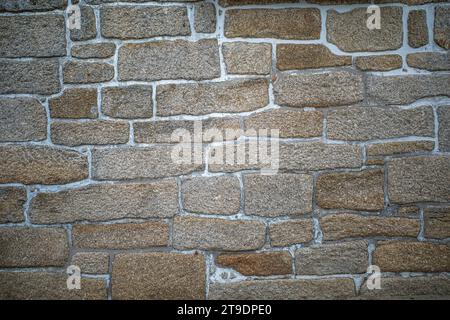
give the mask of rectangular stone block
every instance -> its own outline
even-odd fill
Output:
[[[151,81],[169,79],[179,79],[202,80],[216,78],[220,76],[220,69],[218,45],[216,40],[208,39],[192,42],[183,40],[167,41],[161,41],[142,43],[131,43],[123,45],[119,50],[118,70],[120,80],[124,81],[131,80]]]
[[[47,117],[44,106],[37,99],[27,98],[0,98],[0,141],[3,142],[30,141],[36,141],[45,140],[47,137]]]
[[[57,59],[33,59],[24,61],[16,60],[10,60],[0,61],[0,94],[29,94],[50,95],[59,92],[60,88],[59,63]]]
[[[366,152],[369,157],[383,156],[387,156],[407,153],[424,152],[431,152],[434,148],[434,141],[400,141],[402,142],[397,142],[375,143],[366,145]]]
[[[395,105],[410,104],[417,100],[424,98],[428,98],[438,96],[450,96],[450,88],[449,84],[450,80],[450,75],[444,74],[435,74],[433,75],[417,75],[395,76],[383,76],[369,75],[366,80],[367,100],[370,105],[378,105],[382,104],[391,105]]]
[[[308,279],[304,280],[296,279],[262,280],[249,280],[240,282],[223,284],[217,283],[210,285],[208,298],[212,300],[288,300],[311,299],[347,299],[355,297],[356,293],[354,283],[351,278],[331,278],[329,279]]]
[[[0,245],[2,253],[0,256],[0,267],[61,267],[65,265],[69,257],[68,238],[66,230],[62,228],[39,228],[17,227],[2,227],[0,230]]]
[[[100,180],[123,180],[146,179],[144,178],[154,179],[163,177],[185,175],[197,171],[202,171],[204,167],[203,163],[197,163],[193,162],[185,163],[179,163],[173,157],[173,153],[177,153],[173,146],[155,146],[153,147],[132,147],[110,148],[97,148],[92,151],[93,167],[93,178]]]
[[[132,85],[130,86],[107,87],[102,89],[102,112],[106,115],[115,118],[133,119],[142,118],[151,118],[153,114],[152,90],[152,86],[148,85]]]
[[[67,274],[56,272],[0,272],[0,299],[5,300],[107,300],[107,294],[106,281],[103,279],[95,279],[81,278],[81,290],[67,290]]]
[[[30,217],[33,223],[47,224],[52,223],[68,223],[80,221],[104,221],[125,218],[136,218],[171,217],[178,212],[178,193],[176,181],[171,179],[158,182],[141,184],[106,184],[92,185],[84,187],[56,192],[40,193],[34,197],[30,205]]]
[[[350,105],[358,103],[362,101],[364,97],[364,86],[361,74],[351,71],[323,71],[321,72],[295,73],[281,73],[274,84],[275,102],[280,105],[291,107],[317,107],[315,108]]]
[[[450,207],[432,207],[424,209],[424,217],[425,221],[424,230],[424,234],[425,238],[429,238],[440,239],[450,238]]]
[[[279,129],[279,138],[305,138],[322,136],[323,130],[323,113],[319,111],[310,111],[283,109],[278,109],[266,112],[255,113],[244,118],[244,122],[245,130],[255,129],[257,134],[259,134],[259,130],[270,129]],[[254,135],[249,132],[246,132],[246,135]]]
[[[24,206],[27,200],[27,193],[25,188],[17,187],[0,187],[0,223],[16,223],[24,221],[24,216],[23,209],[24,211]]]
[[[256,215],[269,217],[280,216],[296,216],[306,214],[312,212],[313,186],[313,179],[311,175],[295,174],[282,174],[272,175],[246,174],[244,177],[244,189],[245,195],[244,210],[247,215]]]
[[[428,43],[428,37],[429,39],[426,14],[426,10],[413,10],[408,13],[408,43],[411,47],[416,48],[422,47]]]
[[[0,12],[11,12],[34,11],[48,11],[65,8],[66,4],[67,4],[67,0],[0,0]]]
[[[87,156],[75,151],[60,148],[43,146],[8,145],[0,146],[0,183],[12,183],[14,182],[26,184],[61,184],[73,182],[88,178],[88,165]]]
[[[104,59],[112,57],[116,51],[116,45],[113,43],[106,42],[102,43],[98,43],[78,44],[74,44],[71,49],[71,56],[82,59],[89,59],[93,58]]]
[[[383,272],[448,272],[450,269],[450,246],[445,244],[437,244],[421,242],[403,241],[382,241],[377,243],[373,256],[373,264],[377,265]]]
[[[168,246],[169,242],[169,226],[166,222],[160,221],[151,221],[143,223],[126,223],[110,224],[74,225],[72,233],[74,246],[78,248],[89,249],[131,249]]]
[[[365,241],[352,241],[339,243],[315,245],[298,249],[295,254],[296,272],[298,274],[316,275],[339,274],[351,274],[364,273],[367,271],[368,263],[368,243]]]
[[[347,238],[360,238],[383,237],[417,237],[420,230],[420,221],[417,219],[413,219],[397,217],[366,216],[354,214],[343,213],[341,214],[331,214],[320,218],[320,225],[323,235],[323,240],[339,240]]]
[[[272,247],[285,247],[301,243],[305,243],[309,242],[313,240],[313,224],[312,219],[297,219],[295,220],[283,221],[270,224],[269,227],[270,242]]]
[[[288,251],[275,251],[273,252],[247,253],[237,254],[221,254],[216,259],[216,264],[219,266],[233,269],[245,276],[263,276],[292,274],[292,258]]]
[[[321,31],[321,20],[320,11],[315,8],[309,8],[305,9],[245,9],[247,10],[235,9],[227,10],[225,16],[225,36],[231,38],[241,37],[258,38],[268,38],[289,39],[306,40],[319,39]]]
[[[174,218],[173,233],[173,246],[178,249],[189,249],[235,251],[255,250],[260,248],[264,245],[265,239],[265,226],[261,221],[243,220],[229,220],[214,218],[200,218],[188,216],[177,216]]]
[[[268,82],[266,79],[258,79],[254,80],[237,80],[200,84],[172,84],[159,86],[157,89],[157,95],[158,115],[163,116],[168,116],[184,114],[187,115],[201,115],[215,113],[236,113],[250,111],[265,107],[269,103]]]
[[[97,98],[97,90],[94,88],[71,88],[69,89],[65,89],[61,95],[57,97],[49,99],[49,108],[51,117],[54,118],[81,119],[86,118],[96,118],[98,113]]]
[[[70,122],[59,122],[61,121],[52,122],[51,127],[51,139],[54,144],[65,145],[73,147],[83,145],[98,145],[121,144],[126,144],[129,140],[129,124],[124,122],[114,122],[106,120],[94,120],[80,123]]]
[[[212,3],[201,3],[201,2],[194,5],[194,19],[195,31],[198,33],[214,33],[216,30],[216,6]]]
[[[271,44],[267,43],[227,42],[223,44],[222,49],[224,57],[224,60],[228,74],[254,74],[261,75],[270,74],[272,66],[272,48]],[[258,56],[258,60],[254,58]]]
[[[366,107],[364,108],[348,108],[329,112],[327,119],[327,135],[329,139],[357,141],[394,138],[409,136],[434,136],[434,122],[433,111],[431,107],[420,107],[412,109],[402,109],[393,107],[389,108]]]
[[[388,71],[397,69],[401,68],[403,64],[403,58],[399,55],[391,54],[393,55],[385,55],[367,56],[355,57],[355,64],[357,68],[363,71]]]
[[[439,150],[445,152],[450,152],[450,106],[442,106],[444,107],[439,107],[438,111],[439,125],[438,137],[439,139]]]
[[[229,214],[229,215],[238,213],[240,209],[241,196],[240,183],[238,177],[226,175],[228,176],[206,177],[196,177],[183,181],[181,189],[184,209],[190,212],[212,214]]]
[[[138,39],[155,37],[160,36],[183,36],[190,35],[190,28],[186,7],[154,6],[128,6],[119,6],[103,7],[100,9],[101,29],[102,36],[106,38],[133,39]]]
[[[65,21],[63,15],[50,14],[46,15],[24,15],[0,16],[0,30],[2,30],[2,35],[0,38],[0,57],[16,58],[21,57],[49,57],[62,56],[66,55]]]
[[[63,73],[64,83],[75,84],[86,84],[91,83],[106,82],[112,80],[114,77],[114,66],[107,63],[99,62],[93,62],[77,61],[73,60],[65,63]]]
[[[447,7],[436,7],[435,13],[434,30],[434,40],[436,44],[445,49],[450,49],[450,35],[449,37],[450,29],[449,19],[450,17],[450,9]]]
[[[450,53],[426,52],[419,52],[417,53],[408,54],[406,59],[409,66],[414,68],[427,70],[430,71],[450,71]]]
[[[81,22],[81,28],[79,29],[74,28],[70,30],[70,39],[73,41],[84,41],[88,40],[93,39],[97,36],[97,30],[96,26],[97,20],[95,13],[92,7],[82,5],[80,6]]]
[[[149,299],[166,300],[185,299],[197,300],[205,298],[205,275],[206,269],[204,256],[198,253],[192,254],[154,252],[152,253],[125,253],[116,255],[113,262],[112,281],[112,285],[113,299],[123,300],[136,299]]]
[[[448,202],[450,199],[450,157],[446,156],[424,156],[420,157],[414,157],[399,159],[392,159],[388,164],[388,188],[389,198],[391,202],[396,203],[435,202]]]

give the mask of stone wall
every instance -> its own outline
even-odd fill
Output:
[[[381,29],[369,30],[366,25],[368,1],[220,0],[215,1],[71,0],[0,0],[0,299],[210,299],[399,298],[450,297],[450,4],[446,1],[422,0],[373,1],[381,6]],[[258,165],[212,163],[213,141],[205,139],[200,163],[178,164],[173,162],[171,133],[179,127],[191,132],[199,119],[205,128],[279,129],[279,172],[275,175],[261,175]],[[81,11],[81,29],[67,28],[67,5],[79,3]],[[81,268],[81,289],[67,290],[67,267],[73,265]],[[380,290],[367,289],[368,265],[377,265],[382,273]],[[236,146],[247,138],[244,130]]]

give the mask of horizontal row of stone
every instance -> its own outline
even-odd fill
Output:
[[[225,17],[224,33],[227,38],[270,38],[294,40],[307,40],[320,39],[321,31],[321,17],[320,10],[316,8],[291,8],[287,9],[250,9],[242,10],[236,9],[226,10]],[[178,6],[108,6],[100,8],[100,21],[101,35],[106,38],[131,39],[140,39],[165,36],[191,36],[187,7]],[[383,7],[380,12],[385,26],[375,32],[366,27],[367,19],[366,8],[359,8],[343,13],[332,10],[328,11],[326,20],[328,41],[344,51],[350,52],[363,51],[382,51],[399,49],[403,44],[403,9],[399,7]],[[64,16],[56,14],[47,15],[5,16],[0,17],[0,26],[4,33],[0,43],[0,57],[40,57],[65,56],[66,49]],[[428,42],[428,30],[425,10],[409,11],[408,26],[409,44],[413,47],[425,46]],[[76,41],[93,39],[97,36],[95,12],[91,7],[81,6],[81,29],[70,30],[71,39]],[[195,9],[195,28],[197,32],[212,33],[216,31],[216,11],[212,3],[198,4]],[[446,7],[437,7],[434,28],[434,40],[441,47],[449,50],[448,21],[450,10]],[[46,39],[37,43],[35,39]],[[350,39],[349,32],[353,35]]]
[[[265,226],[262,222],[245,220],[230,220],[188,217],[175,217],[173,228],[173,247],[181,250],[238,251],[256,250],[262,248],[265,242]],[[69,244],[66,230],[58,228],[1,227],[0,232],[0,242],[2,246],[2,255],[0,259],[0,267],[53,267],[64,266],[69,260]],[[75,249],[112,249],[123,250],[144,248],[169,247],[169,225],[163,221],[150,221],[142,223],[131,223],[96,225],[74,225],[72,231],[72,241]],[[368,265],[368,242],[364,240],[334,243],[315,244],[297,249],[295,253],[295,274],[312,275],[345,274],[358,274],[366,272]],[[450,246],[445,244],[437,244],[425,242],[392,240],[378,241],[372,260],[384,272],[450,272]],[[290,253],[286,251],[271,251],[262,253],[222,254],[216,258],[217,265],[235,269],[240,273],[247,276],[263,276],[289,274],[293,273]],[[362,223],[378,218],[378,224],[389,223],[384,229],[392,234],[408,233],[413,234],[418,232],[418,220],[399,218],[366,217]],[[105,256],[83,257],[78,255],[73,258],[83,264],[96,262],[99,266],[104,265]],[[284,237],[288,237],[287,232],[294,230],[276,222],[270,229],[270,235],[281,236],[281,228],[284,232]],[[342,223],[331,227],[345,229]],[[372,235],[384,231],[380,229],[372,232]],[[97,263],[96,258],[101,258]]]

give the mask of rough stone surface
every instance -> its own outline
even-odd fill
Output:
[[[308,279],[304,280],[292,279],[268,280],[251,280],[228,284],[211,284],[208,298],[214,300],[288,300],[311,299],[346,299],[355,297],[356,293],[352,278],[336,278],[334,279]]]
[[[319,39],[321,31],[321,23],[320,10],[313,8],[306,9],[260,9],[244,10],[234,9],[226,11],[225,20],[225,36],[230,38],[241,37],[264,38],[294,39],[301,40]]]
[[[407,55],[407,62],[410,67],[421,69],[425,69],[431,71],[446,71],[450,70],[450,54],[448,53],[423,52],[421,53],[415,53]]]
[[[134,128],[135,142],[140,143],[179,143],[183,138],[185,133],[189,133],[191,141],[195,143],[228,140],[235,140],[235,136],[228,134],[229,130],[238,131],[240,130],[240,121],[238,117],[219,117],[217,118],[210,118],[203,120],[170,120],[143,122],[138,122],[134,124]],[[196,128],[200,128],[204,131],[199,131],[198,135],[196,135]],[[183,131],[176,131],[181,129]]]
[[[70,61],[64,65],[64,82],[71,84],[77,84],[90,83],[105,82],[111,80],[114,76],[114,67],[109,64],[101,62]]]
[[[182,187],[183,201],[184,209],[191,212],[211,214],[236,214],[240,209],[240,200],[241,196],[240,191],[240,183],[238,178],[234,176],[219,176],[217,177],[198,177],[192,178],[183,182]]]
[[[67,89],[58,97],[49,99],[49,107],[51,118],[79,119],[88,118],[96,118],[98,113],[97,98],[97,90],[88,88],[70,88],[72,89]]]
[[[450,207],[432,207],[424,210],[424,217],[425,221],[424,232],[424,236],[427,238],[441,239],[450,238]]]
[[[88,165],[86,156],[77,152],[53,147],[37,146],[13,145],[0,146],[0,183],[12,183],[14,182],[26,184],[62,184],[82,180],[88,177]]]
[[[81,290],[67,290],[67,273],[39,272],[0,272],[0,299],[5,300],[98,300],[107,300],[107,294],[106,281],[102,279],[93,279],[81,278]]]
[[[0,61],[0,94],[32,94],[49,95],[57,93],[60,89],[59,64],[58,59],[34,59],[30,60],[8,60]]]
[[[110,148],[97,148],[92,151],[93,165],[93,176],[99,180],[128,180],[150,178],[157,178],[182,175],[203,170],[204,164],[189,161],[189,163],[177,163],[172,160],[172,154],[174,149],[170,146],[157,146],[153,147],[127,147],[108,149]]]
[[[356,57],[355,64],[357,68],[363,71],[388,71],[401,68],[403,63],[401,55],[381,55],[379,56],[368,56]]]
[[[161,41],[142,43],[131,43],[123,45],[119,50],[118,69],[120,81],[132,80],[151,81],[169,79],[183,79],[202,80],[220,77],[219,53],[217,41],[206,39],[193,42],[183,40],[167,41]]]
[[[270,175],[266,176],[258,174],[250,174],[244,176],[245,199],[244,208],[247,215],[255,215],[271,217],[278,216],[297,216],[312,212],[313,182],[312,176],[297,174],[286,174]]]
[[[219,4],[223,7],[226,7],[240,5],[250,5],[265,4],[269,4],[290,3],[294,3],[298,1],[294,0],[219,0]]]
[[[216,263],[220,266],[234,269],[244,276],[262,276],[292,274],[292,258],[288,251],[277,251],[275,252],[248,253],[242,254],[225,254],[219,255],[216,259]]]
[[[0,12],[11,12],[34,11],[48,11],[65,8],[66,4],[67,4],[67,0],[0,0]]]
[[[0,230],[0,246],[2,249],[2,253],[0,256],[0,267],[62,267],[67,262],[69,255],[67,232],[62,228],[38,228],[16,227],[2,227]]]
[[[309,69],[328,67],[347,66],[352,64],[352,56],[341,56],[333,54],[326,46],[314,44],[281,44],[277,46],[276,54],[277,62],[277,68],[280,70]]]
[[[109,87],[102,89],[102,112],[106,115],[116,118],[132,119],[135,118],[149,118],[153,115],[152,104],[152,87],[147,85],[133,85],[127,86]]]
[[[53,122],[51,126],[52,143],[70,146],[91,145],[122,144],[128,143],[129,137],[129,127],[128,123],[123,123],[100,120],[95,120],[81,123],[65,122]]]
[[[378,143],[370,144],[366,145],[366,152],[369,157],[374,156],[385,156],[401,154],[407,153],[422,152],[431,152],[434,148],[434,141],[404,141],[402,142],[394,142]]]
[[[388,189],[390,201],[394,203],[436,202],[448,202],[450,199],[450,179],[447,178],[450,176],[450,157],[446,156],[431,156],[427,157],[415,157],[400,159],[393,159],[388,164]]]
[[[429,137],[434,135],[434,119],[431,107],[420,107],[412,109],[390,108],[365,107],[363,108],[353,107],[332,111],[328,114],[327,121],[327,135],[329,139],[341,140],[360,141],[378,139],[395,138],[409,136],[427,136]]]
[[[72,230],[74,246],[78,248],[112,249],[130,249],[154,247],[163,247],[168,245],[169,239],[169,225],[165,222],[153,221],[142,223],[131,223],[109,224],[103,225],[99,224],[89,225],[75,225]]]
[[[25,188],[15,187],[0,187],[0,223],[13,223],[22,222],[24,219],[23,209],[27,199],[27,194]]]
[[[446,152],[450,152],[450,106],[443,106],[438,109],[439,127],[438,135],[439,137],[439,150]]]
[[[119,254],[114,257],[112,276],[112,285],[113,299],[167,299],[171,300],[180,299],[205,299],[205,275],[206,269],[204,256],[199,254],[190,254],[172,253],[154,252],[152,253],[127,253]]]
[[[379,169],[367,170],[359,172],[326,173],[319,176],[316,183],[316,200],[319,207],[329,209],[347,209],[358,210],[377,211],[383,209],[384,205],[384,189],[383,191],[384,177],[383,170]]]
[[[286,246],[290,246],[296,244],[310,242],[313,238],[313,223],[311,219],[296,219],[296,220],[276,222],[277,223],[270,224],[269,229],[270,240],[271,246],[278,247]]]
[[[408,19],[408,44],[414,48],[418,48],[428,44],[428,30],[426,18],[426,11],[422,10],[414,10],[409,12]]]
[[[23,57],[45,57],[64,56],[66,52],[65,24],[63,15],[45,15],[27,16],[23,15],[5,16],[0,16],[0,28],[2,31],[0,38],[0,57],[8,57],[12,58]]]
[[[109,269],[109,254],[105,252],[106,253],[100,252],[81,252],[77,253],[72,257],[71,264],[80,267],[81,273],[92,274],[107,274]]]
[[[323,113],[319,111],[298,111],[286,109],[279,109],[271,111],[252,114],[244,119],[245,130],[256,129],[256,134],[265,129],[279,129],[279,138],[305,138],[322,136],[323,130]],[[246,132],[248,136],[252,134]]]
[[[450,18],[450,7],[437,7],[435,11],[434,32],[434,41],[441,47],[445,49],[450,49],[450,26],[449,22]]]
[[[216,9],[213,3],[198,3],[194,5],[195,15],[195,31],[198,33],[214,33],[216,29]]]
[[[366,8],[359,8],[346,12],[340,13],[334,10],[328,10],[327,15],[327,40],[335,45],[342,50],[347,52],[366,51],[382,51],[399,49],[402,45],[402,39],[403,35],[402,26],[402,7],[383,7],[379,9],[382,17],[382,28],[371,30],[366,26],[368,16]]]
[[[70,190],[61,191],[54,193],[39,193],[32,201],[30,207],[30,218],[33,223],[41,223],[45,224],[54,223],[67,223],[79,221],[104,221],[125,218],[136,218],[171,217],[176,214],[178,209],[177,190],[177,186],[175,180],[162,180],[164,181],[141,184],[105,184],[89,186]]]
[[[450,80],[450,75],[443,74],[441,75],[419,75],[397,76],[377,76],[373,75],[368,77],[366,81],[367,97],[370,104],[375,105],[379,105],[382,103],[393,105],[409,104],[419,99],[437,96],[450,96],[450,86],[448,85]]]
[[[443,244],[437,244],[421,242],[401,241],[382,241],[377,243],[373,256],[373,263],[378,266],[384,272],[447,272],[450,270],[450,246]]]
[[[158,115],[163,116],[168,116],[184,114],[191,115],[201,115],[213,113],[233,113],[251,111],[264,107],[269,103],[268,88],[268,81],[264,79],[258,79],[254,80],[238,80],[201,84],[169,84],[158,87],[157,92]]]
[[[140,39],[161,36],[179,36],[190,35],[190,28],[187,13],[187,9],[183,7],[136,6],[113,6],[109,7],[102,7],[100,11],[101,27],[102,36],[106,38],[133,39]]]
[[[450,278],[443,276],[439,276],[425,277],[421,276],[408,278],[397,276],[399,277],[382,277],[382,286],[380,290],[368,290],[366,283],[363,283],[361,288],[360,297],[364,299],[405,299],[409,300],[414,299],[448,299],[450,296]]]
[[[72,57],[83,59],[87,59],[94,58],[103,59],[112,57],[115,53],[116,47],[114,43],[108,43],[103,43],[81,44],[75,44],[71,49],[71,53]]]
[[[362,215],[342,213],[344,214],[333,214],[325,216],[320,219],[320,225],[323,235],[323,240],[339,240],[347,238],[358,238],[362,237],[366,238],[373,237],[417,237],[420,230],[420,221],[417,219],[413,219],[397,217],[364,216]]]
[[[199,249],[210,250],[239,251],[254,250],[262,247],[265,241],[265,226],[261,221],[239,220],[229,220],[214,218],[180,217],[175,217],[173,228],[173,244],[175,248],[182,249]]]
[[[272,47],[270,43],[257,43],[235,42],[230,42],[228,43],[224,43],[222,49],[227,72],[230,74],[250,74],[265,75],[271,73],[272,63]],[[256,60],[255,57],[259,57]]]
[[[339,274],[349,274],[364,273],[367,271],[368,263],[368,243],[365,241],[352,241],[333,244],[329,244],[315,245],[298,249],[295,254],[296,272],[298,274],[316,275]]]
[[[292,107],[317,107],[315,108],[347,105],[357,103],[363,100],[363,83],[361,75],[355,72],[347,71],[328,71],[326,72],[313,72],[297,74],[280,74],[274,85],[275,100],[277,104]]]
[[[70,37],[72,41],[82,41],[89,40],[95,38],[97,34],[96,23],[96,19],[94,11],[92,7],[84,6],[80,6],[81,20],[81,29],[74,29],[76,28],[70,30]]]
[[[47,135],[47,122],[46,113],[44,107],[40,104],[38,100],[30,98],[0,98],[0,141],[3,142],[26,141],[37,141],[46,139]]]

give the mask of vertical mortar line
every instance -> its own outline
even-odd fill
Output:
[[[317,180],[319,173],[315,172],[312,175],[313,180],[312,205],[312,210],[311,217],[313,225],[313,239],[314,243],[319,244],[321,244],[323,240],[323,233],[320,227],[320,210],[317,206],[316,199],[316,188]]]
[[[187,15],[191,32],[191,39],[194,41],[198,40],[197,39],[197,35],[195,27],[195,5],[193,4],[186,4]]]
[[[322,136],[323,143],[327,143],[328,139],[327,136],[327,132],[328,128],[327,127],[328,125],[327,120],[328,114],[328,110],[324,110],[323,112],[322,110],[323,118],[323,126],[322,131],[323,129]]]
[[[36,193],[34,190],[32,190],[30,186],[26,186],[27,199],[23,207],[24,222],[25,226],[31,226],[31,223],[29,215],[29,211],[31,202],[34,197],[35,197]]]
[[[365,168],[368,165],[367,160],[368,162],[367,155],[367,148],[366,143],[362,143],[361,145],[361,149],[363,161],[363,166],[361,167]]]
[[[157,86],[155,82],[153,82],[152,85],[152,120],[155,121],[157,120]]]
[[[434,27],[435,5],[429,5],[425,7],[426,13],[426,21],[428,33],[428,43],[427,48],[428,48],[432,50],[437,47],[434,41]]]
[[[182,214],[184,211],[183,201],[182,194],[182,177],[177,177],[176,180],[177,184],[178,198],[178,214]]]
[[[51,130],[52,120],[49,105],[49,98],[46,98],[44,104],[43,103],[46,114],[47,120],[47,137],[45,141],[45,144],[49,144],[50,145],[52,144],[51,135]]]
[[[96,28],[96,40],[100,40],[102,39],[101,32],[100,12],[100,11],[99,7],[93,7],[91,6],[94,11],[95,20]]]
[[[376,247],[376,241],[370,239],[368,245],[368,264],[370,267],[373,263],[373,253]]]
[[[135,144],[134,129],[134,121],[130,120],[129,122],[128,120],[129,130],[129,139],[128,144],[132,146],[136,145]]]
[[[424,235],[425,226],[424,215],[424,210],[422,206],[419,210],[420,229],[418,236],[417,235],[417,240],[419,241],[423,241],[425,240]]]
[[[435,145],[433,150],[432,153],[438,153],[440,149],[439,148],[439,122],[438,107],[436,106],[432,106],[434,122],[434,125]]]
[[[91,180],[93,176],[92,173],[93,169],[92,160],[92,147],[88,147],[87,150],[88,168],[88,179]]]
[[[384,208],[386,208],[390,206],[389,192],[388,183],[389,182],[388,177],[388,161],[384,160],[384,166],[383,164],[384,170],[383,169],[384,175],[384,182],[383,186],[384,190]]]
[[[409,39],[408,24],[409,8],[406,4],[406,6],[401,6],[402,10],[402,33],[403,37],[402,46],[400,49],[403,51],[400,54],[402,58],[402,68],[404,69],[408,69],[408,67],[406,59],[407,53],[411,48],[409,45],[409,42],[408,37]]]
[[[222,80],[226,80],[227,76],[226,66],[225,63],[223,53],[223,46],[222,46],[224,38],[224,27],[225,13],[226,13],[225,9],[221,7],[218,5],[216,5],[217,23],[217,27],[218,31],[216,36],[217,36],[218,45],[219,53],[220,73],[221,73],[220,79]]]
[[[112,300],[112,278],[113,262],[115,257],[114,253],[109,253],[109,258],[108,271],[107,290],[107,300]]]

